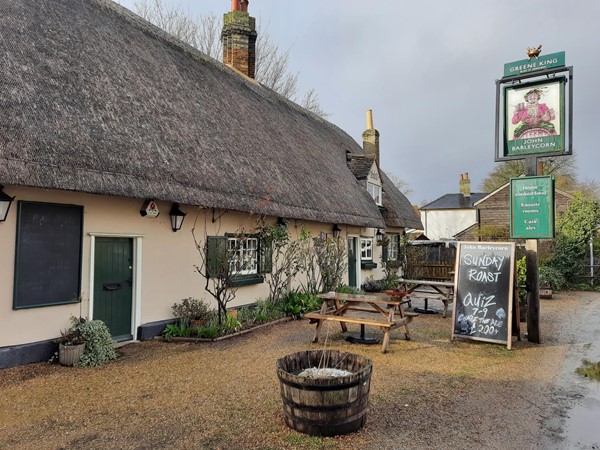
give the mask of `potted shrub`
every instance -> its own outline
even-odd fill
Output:
[[[560,290],[565,284],[565,280],[561,272],[554,268],[549,266],[540,266],[539,269],[538,281],[539,289],[539,298],[551,299],[554,290]]]
[[[72,319],[72,326],[68,329],[61,332],[61,337],[59,341],[59,352],[58,350],[59,364],[67,366],[74,366],[78,364],[85,349],[85,342],[81,333],[78,323],[74,323]]]
[[[81,318],[71,317],[71,327],[63,332],[59,341],[58,359],[60,364],[72,366],[98,366],[117,358],[117,353],[114,347],[115,342],[112,338],[109,329],[103,321],[99,320],[88,320]]]
[[[200,326],[210,319],[213,313],[208,304],[203,300],[189,297],[182,300],[178,303],[173,304],[172,309],[174,316],[179,319],[181,324],[185,326]]]

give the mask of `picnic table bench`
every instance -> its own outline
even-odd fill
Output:
[[[428,308],[428,299],[441,300],[444,306],[442,317],[446,318],[447,314],[448,304],[453,301],[454,291],[454,282],[448,281],[437,281],[425,280],[409,279],[399,278],[399,291],[406,293],[405,298],[409,301],[418,298],[424,299],[424,308],[414,308],[416,312],[428,314],[437,312]]]
[[[362,327],[360,338],[354,338],[353,342],[367,342],[364,333],[364,326],[377,326],[383,331],[383,338],[382,351],[386,354],[389,341],[389,331],[396,326],[404,326],[406,340],[410,339],[408,324],[417,313],[405,313],[402,307],[403,301],[386,295],[367,295],[332,293],[318,295],[323,301],[320,312],[305,313],[304,317],[309,319],[310,323],[317,323],[313,342],[318,342],[320,332],[323,322],[330,321],[339,322],[343,332],[347,332],[347,323],[358,324]],[[349,311],[354,311],[372,313],[378,313],[384,318],[358,317],[345,315]],[[395,318],[395,308],[399,310],[399,319]]]

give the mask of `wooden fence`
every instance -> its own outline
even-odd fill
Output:
[[[406,252],[407,263],[404,277],[410,279],[416,279],[440,281],[450,281],[454,278],[450,273],[454,268],[456,253],[456,248],[452,247],[417,245],[407,245]]]

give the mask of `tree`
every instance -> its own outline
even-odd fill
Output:
[[[292,279],[296,276],[299,270],[299,249],[300,245],[298,240],[292,241],[287,224],[283,223],[274,225],[264,225],[264,222],[260,228],[261,243],[264,249],[271,253],[271,271],[264,274],[266,282],[269,286],[270,291],[269,300],[275,304],[279,303],[282,297],[287,292]]]
[[[408,182],[407,182],[394,174],[388,174],[388,177],[392,183],[396,186],[399,191],[406,195],[410,194],[412,191],[409,186]]]
[[[239,230],[232,239],[220,235],[221,218],[218,219],[219,230],[212,236],[208,236],[207,229],[207,215],[204,216],[203,234],[197,234],[196,227],[201,212],[199,209],[192,231],[193,239],[200,258],[200,264],[195,266],[195,270],[205,279],[205,290],[215,299],[218,309],[218,324],[222,324],[227,312],[227,305],[235,299],[238,287],[233,282],[238,272],[245,269],[248,262],[239,257],[241,250],[245,249],[250,237],[244,229]]]
[[[180,6],[168,5],[162,0],[138,0],[134,2],[134,7],[137,14],[175,37],[192,46],[211,57],[218,60],[222,60],[221,28],[222,24],[219,18],[211,13],[191,18]],[[289,66],[289,50],[281,51],[279,47],[271,38],[267,31],[259,23],[257,30],[255,72],[257,81],[308,110],[324,118],[328,116],[323,110],[319,103],[317,94],[313,88],[303,95],[299,95],[298,80],[298,73],[291,73]]]
[[[557,222],[557,238],[548,265],[559,271],[570,284],[576,281],[577,276],[581,275],[587,250],[590,240],[595,234],[600,222],[600,203],[592,197],[576,192],[575,199]]]
[[[577,181],[574,156],[541,158],[543,163],[543,170],[545,175],[555,175],[556,187],[565,191],[574,191],[577,187]],[[495,167],[482,182],[481,189],[485,192],[489,193],[494,191],[503,185],[510,181],[510,177],[517,177],[526,173],[525,160],[512,160],[499,163]]]

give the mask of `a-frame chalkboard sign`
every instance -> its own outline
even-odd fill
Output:
[[[452,340],[457,337],[495,343],[505,343],[510,350],[512,339],[512,321],[514,294],[513,286],[514,280],[515,243],[509,242],[459,242],[457,251],[455,269],[455,297],[453,305],[453,319]]]

